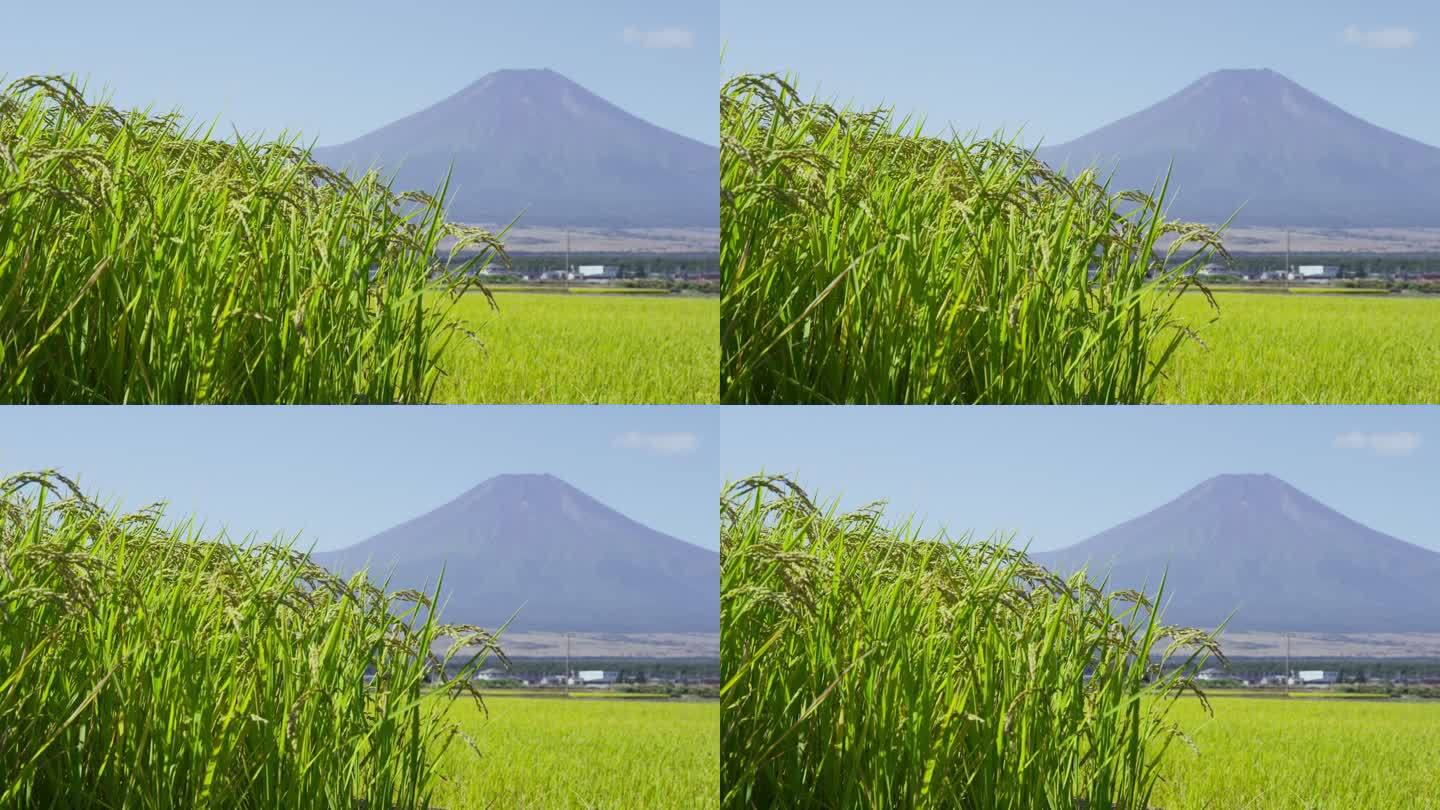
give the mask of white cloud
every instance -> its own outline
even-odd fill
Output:
[[[687,48],[693,47],[694,41],[694,32],[687,28],[679,27],[665,27],[654,29],[643,29],[633,26],[627,26],[622,33],[625,42],[639,45],[646,48],[666,49]]]
[[[616,448],[641,450],[656,455],[674,455],[688,453],[694,450],[699,444],[699,436],[687,432],[655,433],[631,431],[615,437],[613,444]]]
[[[1376,455],[1389,456],[1404,456],[1413,452],[1422,444],[1422,438],[1419,434],[1411,432],[1365,432],[1354,431],[1337,435],[1333,443],[1335,447],[1344,449],[1367,450]]]
[[[1387,49],[1400,49],[1413,47],[1418,39],[1418,34],[1411,29],[1403,27],[1384,27],[1365,30],[1351,24],[1344,29],[1342,36],[1346,42],[1368,48]]]

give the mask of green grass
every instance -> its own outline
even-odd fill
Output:
[[[1412,297],[1293,296],[1237,293],[1218,297],[1218,314],[1201,295],[1186,295],[1175,313],[1195,329],[1206,347],[1191,343],[1178,350],[1167,372],[1170,376],[1160,390],[1161,401],[1177,403],[1312,403],[1347,404],[1440,402],[1440,298]]]
[[[1322,294],[1345,295],[1388,295],[1389,291],[1385,289],[1366,288],[1325,287],[1315,286],[1313,287],[1290,287],[1285,290],[1291,294]]]
[[[1208,289],[1213,293],[1231,293],[1235,292],[1268,293],[1283,295],[1290,294],[1324,294],[1347,295],[1390,295],[1389,289],[1372,287],[1341,287],[1321,286],[1289,287],[1274,285],[1248,284],[1226,284],[1212,284]]]
[[[431,645],[446,637],[494,652],[494,637],[477,627],[436,625],[429,596],[416,592],[384,593],[359,575],[343,583],[286,545],[232,542],[222,535],[202,535],[190,522],[171,526],[159,508],[122,516],[86,500],[67,479],[50,472],[0,480],[0,808],[124,808],[130,810],[289,808],[346,808],[363,799],[372,808],[430,808],[440,754],[457,741],[444,714],[454,701],[426,695],[426,674],[445,671]],[[462,680],[484,663],[478,656],[459,670]]]
[[[1331,699],[1386,700],[1390,699],[1388,694],[1371,692],[1343,692],[1330,689],[1315,689],[1300,691],[1283,691],[1276,689],[1257,689],[1221,687],[1210,689],[1206,694],[1211,698],[1252,697],[1263,697],[1273,699]]]
[[[526,292],[564,294],[595,294],[669,296],[673,294],[666,288],[594,286],[572,287],[525,284],[496,284],[488,288],[494,293]]]
[[[1089,170],[1067,180],[1008,142],[959,137],[950,140],[924,137],[918,122],[894,120],[888,110],[858,112],[802,100],[787,82],[774,76],[741,76],[727,83],[721,93],[721,266],[723,281],[723,400],[728,403],[1136,403],[1155,399],[1167,351],[1188,341],[1170,312],[1180,293],[1195,283],[1185,272],[1223,251],[1213,231],[1163,217],[1163,177],[1152,194],[1108,189]],[[1166,249],[1176,262],[1165,264],[1155,250],[1159,237],[1174,234]]]
[[[1236,698],[1213,700],[1214,719],[1207,716],[1196,700],[1181,701],[1170,713],[1191,736],[1199,752],[1182,745],[1171,746],[1164,756],[1164,779],[1154,795],[1154,806],[1170,810],[1345,810],[1354,808],[1406,810],[1440,807],[1440,702],[1389,701],[1385,702],[1281,700]]]
[[[1198,666],[1216,648],[1212,636],[1162,624],[1141,593],[1102,593],[1078,575],[1063,581],[1004,546],[962,538],[922,538],[907,525],[887,526],[879,506],[844,515],[814,503],[787,480],[761,477],[745,480],[722,495],[721,551],[722,771],[725,807],[864,807],[1026,809],[1089,807],[1148,808],[1158,771],[1153,758],[1176,739],[1167,714],[1180,692],[1194,687],[1176,668],[1166,673],[1139,650],[1175,654]]]
[[[671,699],[667,693],[643,692],[623,692],[604,689],[589,689],[578,691],[566,691],[550,688],[526,688],[520,687],[495,689],[482,686],[476,690],[484,697],[498,696],[503,697],[525,697],[555,699],[621,699],[662,701]]]
[[[713,701],[654,701],[555,699],[487,696],[488,719],[469,704],[456,704],[449,714],[476,743],[483,755],[478,760],[472,751],[456,745],[440,762],[447,781],[435,797],[436,806],[447,808],[505,808],[509,810],[618,810],[622,808],[641,810],[702,810],[719,807],[719,749],[720,703]]]
[[[719,340],[720,300],[714,297],[603,295],[569,295],[510,293],[498,297],[498,311],[493,310],[482,296],[470,295],[461,300],[455,311],[475,333],[483,346],[468,341],[454,343],[442,360],[449,371],[436,392],[438,401],[462,403],[717,403],[719,394]]]
[[[459,333],[446,305],[473,282],[467,270],[504,256],[497,236],[442,221],[444,188],[435,200],[423,194],[397,194],[374,173],[352,179],[316,164],[292,139],[223,141],[172,116],[122,111],[86,99],[80,89],[57,77],[23,78],[0,91],[0,324],[0,403],[380,403],[429,401],[439,378],[439,361]],[[451,269],[436,257],[437,244],[448,235],[456,237],[455,250],[479,247],[472,259]]]

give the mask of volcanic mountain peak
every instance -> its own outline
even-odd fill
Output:
[[[1238,94],[1257,92],[1291,92],[1298,91],[1307,95],[1312,95],[1300,85],[1282,74],[1270,68],[1231,68],[1217,70],[1202,76],[1180,93],[1182,97],[1187,94],[1203,91],[1216,91],[1225,93]]]
[[[716,148],[656,126],[615,105],[551,69],[522,69],[491,72],[441,101],[344,144],[315,149],[316,158],[337,168],[355,170],[377,167],[395,178],[396,188],[433,190],[450,177],[450,218],[468,222],[506,223],[524,211],[522,225],[616,226],[621,227],[718,227],[719,152]]]
[[[612,509],[566,481],[549,473],[508,473],[495,476],[464,492],[441,510],[454,506],[467,512],[495,517],[505,512],[510,519],[562,518],[577,524],[587,522],[595,526],[633,528],[649,532],[648,528]]]
[[[1269,473],[1222,473],[1204,481],[1184,493],[1177,501],[1211,500],[1227,503],[1237,503],[1252,499],[1263,500],[1276,500],[1299,496],[1309,499],[1302,492],[1283,480]]]
[[[443,565],[446,573],[447,620],[495,626],[524,606],[513,627],[521,629],[587,632],[714,632],[718,625],[718,554],[654,530],[614,510],[570,484],[550,474],[508,474],[492,477],[439,507],[345,549],[313,555],[319,563],[344,575],[368,566],[378,576],[391,575],[391,589],[432,587]]]
[[[1407,226],[1440,225],[1440,149],[1374,125],[1342,109],[1281,74],[1269,69],[1239,69],[1211,72],[1159,102],[1072,141],[1038,150],[1042,160],[1075,170],[1091,165],[1115,171],[1113,186],[1149,190],[1170,171],[1173,216],[1218,224],[1240,209],[1239,223],[1251,225]]]
[[[1196,489],[1206,488],[1231,490],[1262,489],[1273,489],[1279,486],[1294,489],[1282,480],[1269,473],[1222,473],[1205,480],[1197,485]]]
[[[1033,555],[1041,563],[1066,573],[1087,566],[1097,574],[1109,573],[1111,587],[1152,587],[1168,571],[1167,598],[1172,602],[1167,620],[1189,625],[1214,626],[1239,607],[1235,628],[1329,632],[1426,631],[1440,630],[1440,591],[1432,584],[1440,580],[1440,554],[1363,526],[1271,474],[1229,474],[1212,477],[1160,507],[1064,549]]]
[[[559,497],[569,493],[583,493],[567,482],[549,473],[503,473],[487,479],[459,496],[458,500],[469,500],[482,498],[492,495],[499,495],[505,497],[533,497],[538,496]]]

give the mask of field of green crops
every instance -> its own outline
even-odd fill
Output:
[[[719,301],[654,295],[622,288],[578,287],[564,295],[503,294],[498,316],[474,289],[473,267],[508,261],[500,234],[442,221],[445,188],[413,192],[390,188],[376,173],[351,178],[318,164],[291,138],[227,141],[170,117],[117,110],[59,77],[31,77],[0,88],[0,323],[0,402],[48,404],[535,402],[556,403],[714,403],[719,397]],[[436,252],[444,238],[471,257],[451,264]],[[483,351],[464,338],[476,332],[487,346]]]
[[[456,745],[441,759],[442,785],[435,797],[435,806],[446,808],[505,808],[509,810],[619,810],[623,808],[702,810],[719,806],[719,744],[720,704],[715,701],[664,701],[522,698],[487,697],[488,719],[470,703],[455,703],[449,715],[480,748],[480,758],[464,744]]]
[[[39,473],[0,479],[0,809],[114,807],[128,810],[377,807],[410,810],[429,808],[713,808],[719,804],[719,703],[715,701],[486,696],[482,706],[468,679],[489,660],[505,660],[492,633],[469,625],[438,625],[431,596],[413,591],[384,593],[360,575],[343,582],[286,545],[233,543],[184,522],[171,529],[160,507],[123,515],[100,508],[59,473]],[[461,661],[432,651],[469,646],[483,654]]]
[[[472,329],[484,347],[465,340],[454,341],[440,362],[449,373],[438,386],[437,401],[460,403],[718,403],[719,394],[719,298],[695,296],[575,295],[506,292],[495,295],[498,311],[492,310],[482,295],[467,295],[451,312]]]
[[[1205,808],[1255,808],[1259,810],[1322,810],[1440,808],[1440,702],[1286,700],[1218,697],[1212,701],[1215,717],[1209,718],[1196,700],[1183,701],[1172,708],[1171,715],[1191,736],[1199,752],[1182,745],[1172,745],[1165,754],[1162,781],[1154,796],[1153,805],[1166,810],[1201,810]]]
[[[1218,314],[1201,295],[1185,295],[1176,310],[1177,316],[1194,328],[1205,345],[1190,343],[1181,347],[1166,370],[1169,378],[1160,390],[1161,401],[1177,403],[1411,403],[1440,401],[1440,297],[1254,294],[1217,294]]]

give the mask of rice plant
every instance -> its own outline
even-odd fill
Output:
[[[63,476],[44,472],[0,481],[0,808],[426,808],[437,785],[438,764],[459,728],[444,716],[454,697],[472,692],[468,679],[490,654],[501,656],[496,635],[474,626],[440,626],[429,609],[435,596],[411,591],[388,595],[360,575],[342,582],[287,545],[239,544],[200,536],[191,523],[164,529],[162,509],[119,515],[88,500]],[[447,678],[445,666],[458,644],[442,657],[431,651],[446,638],[481,649]],[[431,679],[446,687],[447,700],[421,693]]]
[[[215,140],[212,130],[182,124],[178,114],[158,116],[87,101],[81,89],[61,77],[21,78],[0,91],[0,339],[0,401],[22,403],[383,403],[429,401],[443,371],[439,362],[450,343],[468,332],[448,310],[474,282],[474,267],[506,258],[500,235],[449,223],[442,216],[446,192],[397,194],[373,171],[355,179],[319,166],[293,138]],[[454,237],[453,251],[478,248],[469,261],[453,263],[435,255],[442,239]]]
[[[721,94],[723,344],[722,398],[729,403],[1136,403],[1154,400],[1170,355],[1193,336],[1171,313],[1180,292],[1197,284],[1190,272],[1225,251],[1215,230],[1165,218],[1166,179],[1153,193],[1113,192],[1090,169],[1069,180],[1006,140],[925,137],[920,122],[894,119],[890,110],[858,112],[802,99],[787,80],[774,75],[743,75],[726,82]]]
[[[822,808],[1147,808],[1167,745],[1183,735],[1166,716],[1182,694],[1202,695],[1189,675],[1220,650],[1212,634],[1162,624],[1157,608],[1164,584],[1153,598],[1131,591],[1107,593],[1078,574],[1063,580],[1000,542],[920,536],[908,523],[887,526],[880,503],[848,514],[815,502],[791,481],[761,475],[727,487],[721,499],[722,806]]]

